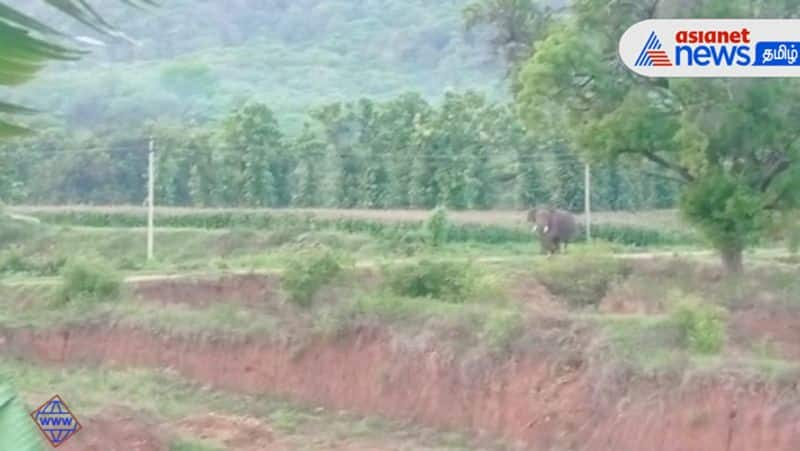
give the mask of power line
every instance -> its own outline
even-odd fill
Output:
[[[490,154],[486,155],[468,154],[419,154],[410,156],[409,161],[419,160],[428,161],[470,161],[478,159],[494,160],[498,157],[506,158],[508,163],[532,161],[551,161],[572,163],[583,165],[582,161],[576,156],[555,153],[551,154],[530,154],[522,156]],[[2,153],[11,154],[24,151],[26,155],[37,154],[53,154],[64,153],[68,154],[116,152],[127,151],[137,151],[147,152],[147,145],[139,145],[68,148],[26,149],[0,149]],[[336,158],[353,157],[368,161],[374,156],[353,152],[320,152],[318,153],[306,153],[295,156],[314,157],[323,157]],[[216,151],[242,150],[241,154],[245,154],[247,149],[228,147],[215,147],[211,149],[212,154]],[[389,162],[398,157],[392,154],[383,154],[378,157]],[[160,153],[173,153],[166,149],[161,149]],[[232,154],[223,154],[227,156]]]

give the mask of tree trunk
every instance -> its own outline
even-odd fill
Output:
[[[723,266],[728,274],[740,274],[743,270],[743,248],[738,246],[731,247],[728,247],[721,250],[721,255]]]

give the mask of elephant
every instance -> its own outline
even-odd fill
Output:
[[[550,256],[560,251],[563,243],[563,250],[566,251],[567,243],[575,236],[577,229],[576,221],[574,217],[571,213],[564,211],[547,207],[539,207],[528,210],[527,221],[533,224],[532,229],[539,236],[542,252]]]

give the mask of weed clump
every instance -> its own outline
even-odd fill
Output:
[[[433,298],[455,303],[462,303],[474,293],[477,287],[477,275],[470,264],[457,262],[438,262],[427,260],[422,260],[417,263],[393,267],[384,268],[387,286],[391,292],[397,295],[414,298]]]
[[[324,286],[341,274],[344,268],[344,257],[330,250],[309,250],[301,251],[295,258],[291,260],[282,278],[282,288],[286,292],[288,301],[294,304],[306,307],[311,305],[314,295]]]
[[[68,263],[61,272],[62,281],[56,297],[57,302],[63,304],[75,302],[93,302],[117,300],[121,294],[123,281],[122,277],[115,272],[100,264],[83,261],[73,261]]]
[[[10,250],[0,254],[0,274],[24,274],[38,276],[57,276],[66,263],[66,259],[62,257],[53,258],[42,261],[29,258],[22,255],[16,252]]]
[[[695,299],[686,299],[679,302],[670,315],[670,320],[678,329],[682,345],[690,351],[702,354],[716,354],[723,348],[726,338],[726,331],[724,310],[717,306],[705,303]]]
[[[450,227],[446,211],[444,207],[437,207],[432,213],[428,220],[425,222],[424,227],[426,234],[427,243],[433,247],[439,247],[445,244],[448,240],[448,236]]]
[[[500,310],[487,315],[483,324],[480,334],[480,340],[491,349],[495,351],[502,351],[507,350],[516,338],[523,333],[524,325],[522,315],[516,310],[506,311]]]
[[[536,278],[553,294],[565,300],[571,307],[576,308],[596,307],[606,294],[612,283],[627,276],[630,270],[629,266],[624,262],[611,256],[590,254],[582,255],[571,254],[567,255],[560,255],[550,260],[541,262],[534,271]]]

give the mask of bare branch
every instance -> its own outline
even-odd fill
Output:
[[[659,178],[671,181],[676,183],[685,184],[687,180],[677,177],[671,176],[667,174],[661,173],[657,173],[649,171],[641,171],[641,173],[645,175],[650,177]]]
[[[668,161],[654,152],[650,151],[641,151],[627,150],[622,152],[624,153],[639,154],[650,161],[662,167],[673,171],[679,175],[684,182],[693,182],[695,179],[687,169],[677,164]]]

